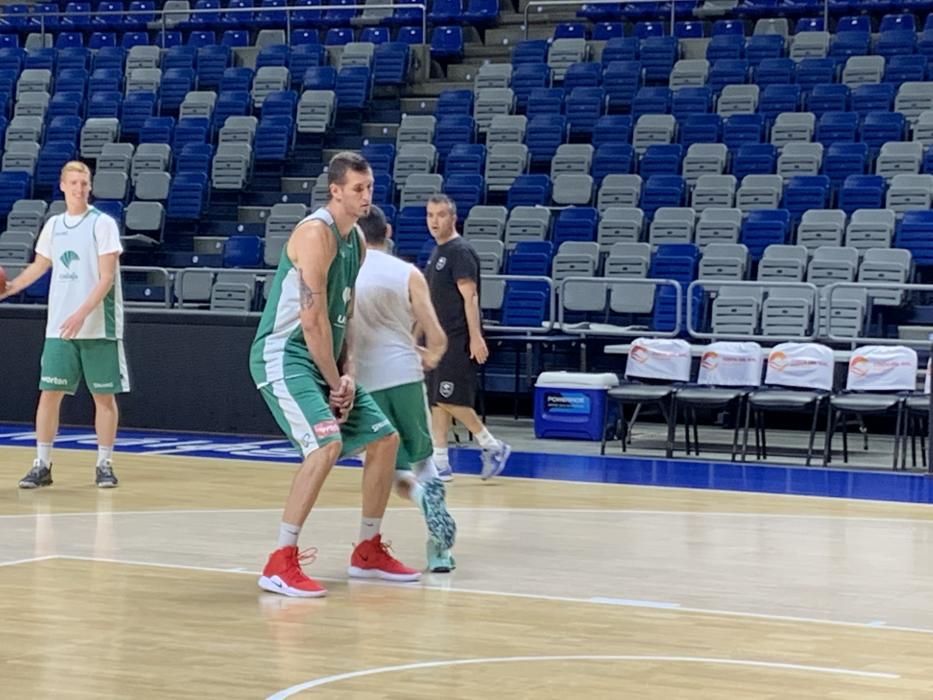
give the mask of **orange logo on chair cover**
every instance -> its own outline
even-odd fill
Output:
[[[708,371],[715,369],[719,363],[719,355],[714,351],[709,351],[704,353],[701,359],[701,366]]]
[[[771,354],[768,361],[769,367],[775,371],[780,372],[784,370],[788,365],[789,361],[786,354],[781,351],[776,351]]]
[[[646,348],[639,345],[633,345],[630,350],[628,358],[636,362],[643,363],[649,359],[650,351]]]
[[[851,358],[849,365],[849,372],[858,376],[865,376],[870,372],[871,364],[869,359],[862,355],[856,355]]]

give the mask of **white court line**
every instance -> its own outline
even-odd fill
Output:
[[[0,561],[0,567],[4,567],[30,563],[49,560],[58,558],[57,554],[44,556],[7,561]]]
[[[295,685],[270,695],[266,700],[284,700],[303,691],[338,682],[379,674],[447,667],[497,663],[575,661],[652,662],[685,663],[773,669],[777,670],[834,675],[843,675],[865,678],[891,680],[901,679],[899,674],[872,672],[835,667],[826,667],[753,660],[701,657],[646,655],[563,655],[559,656],[524,656],[459,659],[417,662],[401,665],[380,667],[332,675]]]
[[[794,622],[864,629],[904,632],[933,635],[933,629],[886,625],[878,626],[877,621],[859,622],[741,611],[712,609],[680,606],[676,603],[660,603],[653,601],[646,601],[599,597],[589,598],[453,587],[429,584],[423,580],[419,584],[383,581],[368,579],[352,579],[345,577],[329,577],[315,575],[315,579],[327,582],[338,582],[356,585],[371,585],[416,590],[428,590],[449,593],[469,594],[582,604],[611,605],[622,607],[651,608],[673,613],[686,613],[744,618],[778,622]],[[260,572],[247,570],[241,567],[222,568],[168,563],[74,555],[58,555],[50,558],[79,561],[108,563],[205,572],[259,576]]]
[[[638,509],[607,509],[577,508],[450,506],[452,512],[475,512],[533,514],[578,514],[634,516],[717,517],[727,518],[847,521],[877,523],[933,525],[933,509],[930,519],[881,517],[849,515],[742,512]],[[281,511],[281,507],[275,508],[184,509],[114,511],[96,511],[41,513],[0,514],[0,519],[35,518],[96,517],[103,513],[114,516],[131,515],[135,516],[242,513],[272,513]],[[359,506],[316,506],[314,512],[324,511],[339,512],[360,510]],[[387,507],[387,512],[417,511],[415,507]]]

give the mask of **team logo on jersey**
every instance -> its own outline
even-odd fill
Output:
[[[435,269],[440,272],[445,266],[447,261],[446,257],[440,257],[435,264]]]
[[[76,252],[71,250],[67,250],[59,258],[61,262],[66,268],[70,268],[71,263],[80,260],[79,256]]]
[[[447,398],[451,397],[454,391],[455,386],[453,382],[444,381],[439,384],[439,393],[443,398]]]
[[[350,302],[352,295],[352,289],[349,287],[345,287],[342,296],[343,301],[345,309],[347,308]],[[336,325],[345,326],[347,321],[347,317],[345,313],[340,315],[339,313],[336,321]]]

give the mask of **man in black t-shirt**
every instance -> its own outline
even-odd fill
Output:
[[[441,325],[448,338],[448,348],[440,363],[427,377],[428,394],[432,412],[432,435],[434,446],[434,458],[440,477],[447,482],[453,478],[447,448],[452,416],[468,428],[483,450],[482,479],[488,479],[501,473],[511,452],[510,446],[494,437],[482,423],[474,410],[477,379],[477,366],[486,362],[488,351],[483,335],[480,305],[480,263],[476,250],[456,232],[456,204],[445,195],[435,195],[427,201],[427,225],[437,244],[425,271],[433,303]]]

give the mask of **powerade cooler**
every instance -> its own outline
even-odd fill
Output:
[[[558,371],[541,373],[536,382],[534,424],[536,438],[579,439],[583,440],[600,441],[605,427],[603,423],[608,389],[619,384],[617,376],[611,373],[593,374]]]

